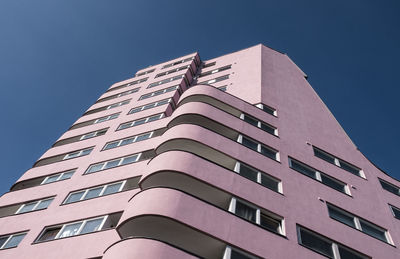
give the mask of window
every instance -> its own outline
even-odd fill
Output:
[[[400,196],[400,187],[398,187],[381,179],[379,179],[381,185],[384,190],[385,188],[385,190],[394,194]]]
[[[182,75],[178,75],[170,78],[164,79],[160,81],[154,82],[150,84],[149,84],[147,88],[150,88],[158,86],[164,84],[177,80],[184,78],[185,78],[185,76],[183,73]]]
[[[362,170],[355,166],[350,164],[320,149],[315,147],[313,147],[314,153],[315,156],[319,158],[337,166],[351,173],[360,177],[365,178],[365,176]]]
[[[256,259],[259,258],[248,254],[247,253],[236,248],[233,248],[227,245],[224,251],[223,259]]]
[[[115,113],[117,114],[113,114],[108,116],[102,117],[98,119],[97,119],[92,123],[95,124],[103,122],[114,119],[118,118],[119,114],[120,113]]]
[[[263,145],[245,136],[239,134],[237,142],[265,156],[275,160],[278,161],[279,161],[279,152],[269,147]]]
[[[277,112],[276,109],[273,108],[264,104],[260,104],[262,103],[258,104],[257,103],[256,107],[260,108],[260,109],[269,114],[275,116],[277,116]]]
[[[18,246],[27,233],[25,232],[23,233],[17,233],[9,235],[1,236],[0,237],[0,250],[3,249],[13,248]]]
[[[144,75],[151,73],[155,71],[155,69],[152,69],[147,71],[141,72],[136,74],[135,77],[141,76]]]
[[[118,90],[122,88],[128,87],[134,85],[147,81],[148,77],[146,78],[145,78],[133,81],[129,83],[114,87],[106,91],[107,92]]]
[[[394,206],[390,205],[389,206],[390,208],[394,217],[398,219],[400,219],[400,209]]]
[[[163,113],[159,114],[158,114],[147,117],[132,121],[120,124],[117,129],[118,130],[126,129],[127,128],[132,127],[143,124],[153,121],[163,118]]]
[[[224,92],[227,91],[227,85],[226,85],[216,88]]]
[[[298,172],[322,183],[323,184],[343,193],[350,195],[351,195],[349,190],[348,185],[336,179],[305,164],[289,157],[289,167]]]
[[[97,108],[90,110],[84,113],[84,115],[94,114],[95,113],[111,109],[124,105],[129,104],[130,100],[131,99],[127,100],[116,103],[110,105]]]
[[[140,159],[141,153],[137,153],[139,154],[133,154],[128,156],[122,157],[107,161],[91,165],[89,167],[86,171],[85,174],[94,173],[99,171],[108,169],[120,166],[137,162]]]
[[[280,216],[274,215],[271,213],[266,211],[262,211],[258,208],[236,198],[232,198],[229,207],[229,211],[238,216],[246,220],[254,223],[272,232],[282,235],[284,235],[284,232],[282,224],[283,220]]]
[[[366,256],[359,253],[353,250],[320,235],[312,231],[297,225],[298,242],[305,247],[310,249],[329,258],[336,259],[370,259],[371,257]]]
[[[153,92],[142,95],[139,99],[140,100],[146,99],[152,97],[167,93],[179,89],[179,85],[175,85],[177,86],[174,86],[163,89]]]
[[[71,159],[74,158],[83,156],[88,155],[89,155],[93,149],[94,148],[89,148],[81,150],[80,150],[69,153],[64,156],[63,160]]]
[[[213,66],[217,63],[215,62],[211,62],[206,64],[204,63],[202,64],[202,68],[205,68]]]
[[[246,114],[242,113],[240,117],[242,120],[269,133],[273,135],[278,136],[278,130],[274,127],[257,119]]]
[[[76,202],[90,199],[112,194],[119,192],[120,192],[125,189],[125,187],[127,180],[108,184],[87,189],[74,192],[70,193],[67,198],[63,203],[63,204],[67,204]]]
[[[127,100],[113,104],[110,105],[106,107],[107,110],[110,109],[118,107],[124,105],[129,104],[130,100]]]
[[[282,193],[282,190],[281,181],[271,176],[261,172],[249,166],[239,162],[236,162],[236,164],[234,170],[236,172],[240,175],[252,181],[260,184],[276,192]]]
[[[193,60],[196,57],[192,56],[194,57],[191,57],[177,61],[164,65],[162,68],[163,69],[174,66],[180,64]]]
[[[164,72],[160,73],[155,76],[155,78],[167,75],[173,73],[180,71],[189,69],[190,67],[190,65],[186,65],[188,66],[184,66],[174,69]]]
[[[351,227],[361,231],[375,238],[390,244],[393,244],[391,243],[388,231],[374,224],[362,219],[355,215],[345,211],[331,204],[327,204],[329,216],[333,219],[338,221]]]
[[[211,84],[219,82],[224,80],[229,79],[229,74],[219,77],[217,77],[217,78],[206,81],[200,82],[196,84]]]
[[[104,150],[106,150],[122,146],[137,142],[145,140],[151,138],[153,134],[153,132],[148,132],[148,133],[137,135],[123,139],[110,142],[106,143],[106,144],[103,149]]]
[[[228,66],[224,66],[216,69],[201,73],[198,77],[200,78],[201,77],[207,76],[213,74],[223,71],[227,70],[231,68],[231,65],[226,65]]]
[[[118,94],[113,95],[99,99],[96,103],[102,102],[113,99],[117,98],[134,93],[138,92],[140,89],[140,87],[136,87],[138,88],[135,88],[131,90],[125,91]]]
[[[69,179],[71,178],[75,171],[76,170],[70,170],[68,171],[51,175],[46,177],[41,183],[41,185],[51,183],[58,181]]]
[[[102,230],[109,229],[115,227],[118,221],[121,216],[121,213],[113,213],[113,214],[92,218],[87,219],[73,222],[60,225],[50,226],[45,228],[36,240],[35,242],[41,242],[64,238],[74,236],[96,232]]]
[[[137,107],[134,108],[129,111],[128,114],[131,114],[139,112],[145,110],[153,108],[167,104],[171,101],[171,98],[167,98],[169,99],[166,99],[151,103]]]
[[[99,136],[104,135],[107,131],[107,129],[103,129],[93,132],[88,133],[81,136],[80,139],[80,140],[84,140]]]
[[[21,205],[17,211],[16,210],[15,214],[20,214],[34,211],[39,210],[46,209],[51,203],[54,199],[55,198],[48,198],[40,200],[39,200],[26,203]]]

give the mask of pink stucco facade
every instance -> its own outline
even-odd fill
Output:
[[[271,259],[314,258],[370,258],[385,259],[400,258],[400,221],[396,212],[400,205],[400,192],[395,193],[400,183],[374,166],[357,148],[306,80],[305,75],[288,56],[260,45],[202,62],[197,52],[138,71],[135,77],[112,85],[57,141],[0,199],[0,258],[68,258],[117,259],[140,258],[267,258]],[[244,171],[245,166],[251,168],[251,173]]]

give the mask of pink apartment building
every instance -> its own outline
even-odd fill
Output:
[[[262,45],[252,47],[203,62],[197,52],[141,70],[132,78],[112,85],[0,199],[0,258],[31,259],[55,258],[59,259],[198,258],[245,259],[250,258],[285,259],[312,259],[320,258],[351,259],[366,258],[389,259],[400,258],[400,182],[381,171],[359,151],[306,80],[306,75],[285,55]]]

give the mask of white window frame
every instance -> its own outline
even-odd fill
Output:
[[[262,104],[263,103],[260,103],[255,105],[258,109],[259,108],[265,112],[264,110],[263,109],[264,106],[268,107],[269,109],[273,110],[273,114],[271,114],[267,112],[265,113],[267,113],[276,117],[278,116],[277,114],[277,110],[274,108],[270,106]]]
[[[39,200],[29,202],[22,204],[14,214],[22,214],[31,212],[36,211],[36,208],[43,202],[51,200],[52,202],[54,199],[54,197],[50,197],[52,198],[47,198]],[[31,210],[20,213],[20,212],[27,204],[37,203],[34,206]],[[42,210],[47,209],[48,207],[49,205],[50,207],[51,201],[50,204],[45,208],[39,209]]]
[[[263,210],[262,213],[261,213],[261,209],[252,204],[249,203],[241,199],[234,197],[232,197],[229,206],[228,211],[233,214],[236,215],[236,204],[237,200],[242,203],[251,208],[256,210],[256,221],[255,223],[261,227],[261,215],[262,214],[271,218],[277,221],[280,221],[280,228],[279,226],[278,234],[285,236],[285,229],[284,218],[278,216],[273,214],[274,213],[268,212]],[[271,231],[275,234],[276,232]],[[247,221],[249,222],[251,222],[251,221]],[[269,231],[271,230],[266,230]]]
[[[55,177],[53,176],[59,175],[55,181],[51,182],[49,183],[51,183],[55,182],[60,181],[60,180],[64,174],[71,173],[72,171],[72,173],[71,177],[64,179],[62,180],[65,180],[70,179],[75,172],[77,170],[73,169],[75,170],[71,170],[60,173],[55,173],[57,174],[50,175],[44,178],[44,180],[39,184],[41,185],[48,184],[50,184],[45,182],[51,177]]]
[[[162,89],[149,93],[145,94],[141,96],[140,95],[139,101],[142,100],[150,98],[156,96],[164,94],[175,90],[179,89],[179,85],[175,85],[167,88]]]
[[[282,181],[268,174],[262,172],[256,169],[238,161],[236,161],[235,166],[233,171],[238,174],[241,175],[240,172],[240,168],[241,164],[252,169],[257,172],[257,180],[256,182],[263,186],[262,184],[262,175],[266,176],[266,177],[270,178],[278,183],[278,188],[277,192],[282,194],[283,192]],[[243,176],[241,176],[249,180],[251,179],[249,179]],[[267,187],[264,186],[266,189]],[[273,191],[275,191],[274,189]]]
[[[153,115],[147,117],[138,119],[130,122],[123,123],[118,126],[117,130],[121,130],[129,128],[137,125],[133,125],[138,121],[145,120],[144,123],[138,125],[140,125],[150,122],[149,121],[149,119],[156,116],[160,117],[157,119],[156,120],[162,119],[164,117],[164,113],[161,113]],[[128,125],[130,126],[121,129],[120,127],[123,125]],[[154,121],[156,121],[155,120],[151,120]]]
[[[82,220],[84,221],[78,221],[65,224],[63,224],[61,228],[55,237],[54,240],[56,239],[67,238],[67,237],[60,237],[61,233],[63,232],[65,228],[71,225],[78,224],[76,223],[81,223],[81,224],[76,234],[69,236],[68,237],[76,236],[80,235],[80,233],[88,221],[96,220],[99,219],[103,218],[102,222],[100,224],[99,229],[93,232],[88,232],[91,233],[97,232],[101,230],[102,230],[103,227],[108,217],[108,215],[104,216],[98,217]],[[43,232],[41,236],[44,234],[47,229],[47,227]],[[55,225],[54,227],[56,227]],[[53,228],[52,226],[51,228]]]
[[[273,152],[275,152],[275,158],[276,159],[270,158],[279,162],[280,160],[280,152],[271,147],[264,145],[258,142],[253,139],[249,138],[251,137],[244,136],[241,134],[239,134],[237,140],[237,142],[244,146],[243,142],[242,144],[243,138],[244,137],[245,137],[249,139],[255,143],[257,144],[257,148],[256,152],[261,153],[259,154],[263,155],[261,152],[261,147],[263,147]],[[269,158],[271,157],[265,156]]]
[[[130,100],[126,100],[124,101],[123,101],[116,103],[110,105],[106,107],[106,111],[107,110],[114,108],[121,107],[119,106],[125,105],[130,103]]]
[[[227,245],[224,251],[224,254],[222,259],[231,259],[231,254],[232,250],[236,251],[238,253],[242,254],[244,256],[248,257],[250,259],[259,259],[259,258],[248,254],[248,253],[245,252],[235,248],[230,247],[232,246]]]
[[[7,240],[4,242],[2,246],[0,246],[0,250],[7,249],[16,248],[19,244],[19,242],[17,246],[8,248],[5,248],[10,240],[14,237],[17,236],[24,235],[24,236],[29,232],[22,232],[20,233],[15,233],[13,234],[0,236],[0,238],[6,237],[8,236]],[[23,240],[19,241],[22,242],[22,241]]]
[[[159,101],[150,103],[140,106],[133,108],[128,112],[128,116],[130,114],[134,114],[140,112],[144,110],[146,110],[158,107],[159,106],[167,104],[171,102],[172,98],[167,98],[169,99],[164,99]],[[144,109],[146,108],[144,107],[149,105],[153,105],[153,107]],[[168,100],[167,102],[160,105],[159,103],[166,102],[164,101]],[[134,110],[138,110],[136,109],[141,109],[135,112],[131,112]]]
[[[247,123],[251,125],[253,125],[247,122],[246,122],[244,117],[246,116],[251,118],[256,121],[257,121],[257,127],[261,129],[262,130],[261,124],[262,126],[262,124],[266,125],[272,129],[273,129],[274,133],[272,134],[275,136],[279,136],[278,133],[278,129],[275,127],[267,123],[263,122],[256,118],[247,114],[243,113],[240,115],[240,119]],[[268,131],[267,133],[269,133]]]
[[[115,114],[114,114],[103,117],[100,118],[95,120],[93,123],[94,124],[100,123],[114,119],[119,117],[119,113]]]
[[[396,217],[395,210],[398,211],[399,211],[399,215],[400,213],[400,208],[397,207],[390,204],[388,204],[392,213],[393,217],[395,217],[395,218],[400,220],[400,217]]]
[[[96,198],[103,196],[104,193],[108,186],[117,184],[122,183],[120,187],[116,193],[121,192],[125,186],[127,181],[128,180],[123,180],[125,181],[121,181],[110,183],[105,185],[93,187],[87,189],[75,191],[70,193],[67,197],[63,203],[64,204],[69,204],[81,201],[88,200]],[[102,187],[102,189],[98,196],[87,199],[85,199],[86,196],[90,190],[97,189],[99,188]],[[80,198],[79,200],[72,202],[67,202],[70,197],[70,196],[83,191],[85,191],[84,192]]]
[[[138,135],[137,135],[114,141],[113,141],[106,143],[102,150],[107,150],[124,146],[129,144],[121,145],[123,142],[124,141],[129,139],[133,139],[133,140],[130,144],[136,143],[138,138],[142,136],[150,134],[149,135],[149,137],[143,140],[146,140],[152,138],[154,131],[149,132],[145,133]],[[106,149],[107,145],[114,143],[116,143],[117,141],[118,143],[115,147]],[[141,141],[143,141],[142,139]]]
[[[62,160],[66,160],[75,158],[80,157],[81,157],[84,152],[89,150],[91,151],[87,154],[85,155],[89,155],[93,150],[93,147],[89,148],[83,149],[82,150],[76,151],[71,152],[65,155]],[[76,153],[78,154],[71,157],[71,154],[74,154]]]
[[[321,175],[323,175],[333,181],[341,185],[344,185],[344,193],[350,196],[351,196],[351,192],[349,187],[348,184],[341,181],[332,177],[332,176],[325,174],[327,173],[320,172],[320,171],[309,166],[304,163],[290,157],[288,158],[289,162],[289,167],[293,170],[299,173],[315,180],[316,180],[322,184],[331,188],[337,191],[340,191],[326,184],[322,181],[322,179]],[[294,168],[292,164],[293,162],[298,163],[302,166],[307,168],[315,173],[315,177],[312,177],[305,174],[301,172],[299,172],[295,169]]]
[[[109,129],[102,129],[100,130],[99,130],[85,134],[81,136],[79,140],[84,140],[89,139],[95,137],[97,137],[99,133],[104,132],[103,136],[107,131]]]
[[[105,169],[107,163],[112,162],[119,160],[118,164],[112,168],[114,168],[121,166],[124,159],[129,157],[133,157],[133,156],[137,155],[137,157],[135,161],[128,164],[130,164],[135,163],[139,161],[142,154],[143,153],[137,153],[126,156],[114,159],[98,163],[90,165],[86,171],[85,170],[85,174],[89,174],[98,172],[103,170],[107,170]],[[89,172],[91,168],[97,165],[99,165],[102,164],[102,166],[100,169],[93,172]],[[111,168],[107,168],[107,169],[111,169]]]

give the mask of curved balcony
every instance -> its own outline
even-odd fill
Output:
[[[105,259],[129,259],[136,258],[157,259],[161,258],[170,259],[182,258],[183,259],[193,259],[198,257],[187,252],[170,245],[164,242],[158,240],[142,237],[143,238],[138,237],[134,238],[129,238],[121,240],[113,244],[105,250],[104,254],[102,258]]]
[[[276,245],[282,246],[283,245],[290,246],[286,239],[278,235],[275,235],[226,211],[224,211],[210,204],[178,190],[166,188],[151,188],[143,191],[135,195],[130,201],[120,220],[117,230],[122,238],[133,237],[144,237],[152,238],[166,242],[201,257],[208,258],[221,258],[227,244],[237,247],[245,251],[252,251],[257,254],[266,256],[271,249]],[[264,244],[271,244],[267,249]]]

